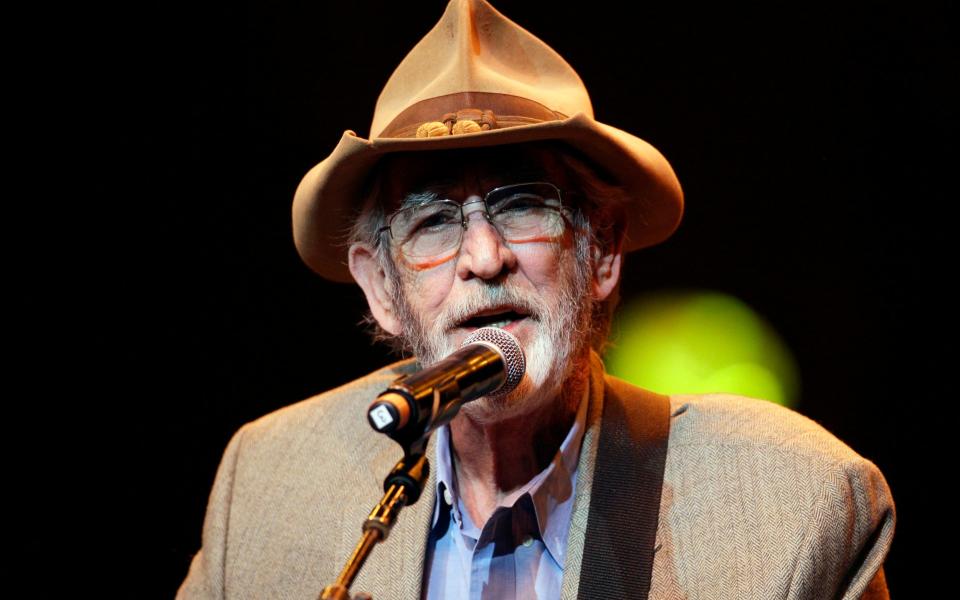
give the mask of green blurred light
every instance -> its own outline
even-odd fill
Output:
[[[632,300],[622,307],[614,324],[611,341],[606,357],[607,368],[613,374],[637,385],[664,393],[696,393],[725,392],[766,399],[788,406],[794,405],[799,395],[799,381],[795,362],[789,350],[774,330],[748,306],[736,298],[715,292],[694,292],[690,293],[662,293]]]

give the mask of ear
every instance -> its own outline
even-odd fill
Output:
[[[623,236],[618,234],[616,238],[603,245],[605,249],[594,245],[593,250],[594,265],[593,294],[596,301],[604,301],[615,290],[620,278],[623,253],[622,248]]]
[[[353,277],[363,291],[373,316],[384,330],[393,335],[399,335],[401,331],[401,325],[391,298],[389,287],[391,283],[381,266],[377,258],[375,250],[367,244],[355,243],[350,248],[348,254],[348,266]]]

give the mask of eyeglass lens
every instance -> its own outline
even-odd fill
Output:
[[[538,182],[504,186],[491,191],[485,197],[487,219],[494,225],[506,242],[515,244],[552,241],[563,234],[564,222],[560,214],[561,202],[559,190],[553,184]],[[391,219],[390,226],[394,242],[404,257],[414,262],[438,264],[455,255],[462,241],[464,226],[463,206],[451,200],[436,200],[399,210]]]

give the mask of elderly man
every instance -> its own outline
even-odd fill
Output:
[[[380,480],[401,455],[399,446],[368,427],[365,408],[391,381],[450,355],[476,327],[495,326],[513,333],[524,350],[528,368],[516,390],[469,402],[426,446],[434,466],[420,501],[405,510],[389,538],[373,552],[353,587],[381,598],[847,598],[887,596],[882,565],[892,539],[895,506],[880,470],[809,419],[773,404],[726,394],[661,396],[607,376],[600,358],[626,252],[661,242],[678,226],[683,196],[674,173],[660,153],[639,138],[595,121],[580,77],[553,50],[480,0],[452,0],[440,21],[401,63],[379,97],[369,141],[347,131],[333,153],[304,177],[294,199],[294,235],[300,254],[311,268],[333,281],[355,281],[365,294],[377,336],[417,356],[248,424],[235,435],[226,451],[209,501],[202,546],[179,593],[183,597],[309,598],[333,581],[359,536],[359,526],[380,495]]]

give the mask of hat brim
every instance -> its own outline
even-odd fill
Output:
[[[624,251],[631,251],[654,245],[667,239],[678,227],[683,213],[683,194],[675,173],[663,155],[651,145],[639,138],[581,113],[566,119],[481,132],[426,138],[376,138],[368,140],[346,130],[334,151],[305,175],[296,191],[293,204],[293,225],[295,246],[308,266],[326,279],[339,282],[353,282],[347,264],[348,234],[359,209],[360,194],[367,176],[378,160],[389,153],[493,146],[545,140],[558,140],[569,144],[600,165],[624,187],[630,197],[625,232]]]

